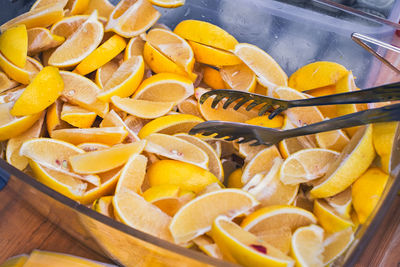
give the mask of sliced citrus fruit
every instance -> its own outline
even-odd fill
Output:
[[[48,60],[48,64],[53,66],[60,67],[69,67],[74,66],[81,62],[85,58],[89,55],[95,50],[102,40],[104,32],[102,23],[98,21],[98,17],[95,11],[72,35],[67,38],[63,44],[56,48],[57,49],[53,52]]]
[[[155,5],[166,8],[173,8],[178,7],[184,5],[185,1],[186,0],[150,0],[150,2],[154,5]]]
[[[255,117],[258,116],[258,111],[255,109],[246,112],[246,105],[241,106],[237,111],[232,107],[236,104],[234,103],[228,108],[224,109],[223,106],[226,101],[227,100],[223,100],[218,103],[215,108],[211,107],[212,102],[215,97],[209,97],[203,104],[198,103],[199,109],[203,117],[207,120],[216,120],[227,121],[240,122],[242,123]],[[195,89],[195,95],[201,95],[207,91],[200,88]]]
[[[210,237],[208,237],[205,235],[204,235],[194,239],[193,242],[197,247],[207,255],[214,258],[223,259],[223,256],[219,248]]]
[[[389,177],[388,175],[377,168],[370,168],[360,177],[355,181],[351,189],[353,201],[353,206],[357,214],[360,223],[363,224],[376,207],[378,202],[381,197]]]
[[[188,132],[191,128],[200,123],[204,121],[204,120],[198,117],[192,115],[186,114],[175,114],[173,115],[169,115],[158,118],[148,123],[142,127],[138,134],[139,138],[143,139],[147,136],[153,133],[163,133],[168,134],[183,133]]]
[[[74,15],[76,16],[72,16],[66,17],[58,21],[51,26],[50,31],[52,34],[60,36],[67,38],[66,39],[75,33],[79,28],[89,17],[89,15]]]
[[[184,39],[172,32],[168,30],[159,28],[151,29],[146,36],[146,40],[155,48],[160,52],[166,56],[175,63],[183,68],[186,72],[191,73],[193,70],[195,61],[193,52],[191,47]]]
[[[128,97],[134,93],[138,87],[143,78],[144,72],[144,62],[141,56],[132,57],[122,63],[118,68],[112,75],[105,84],[102,91],[97,95],[97,98],[104,102],[109,102],[112,96]]]
[[[151,187],[144,192],[143,191],[143,196],[145,200],[149,202],[153,202],[154,200],[158,200],[162,198],[171,197],[177,197],[179,193],[180,189],[179,186],[166,184],[167,185],[160,185]]]
[[[4,92],[0,93],[0,103],[2,104],[10,102],[15,102],[19,97],[22,93],[24,91],[25,87],[24,85],[21,85],[8,90],[7,90]]]
[[[4,92],[10,89],[14,88],[19,84],[15,81],[14,81],[7,76],[4,72],[0,71],[0,93]],[[197,104],[196,105],[197,107]]]
[[[47,5],[58,4],[62,4],[64,8],[68,1],[69,0],[36,0],[31,7],[30,11],[31,10],[37,9]]]
[[[64,89],[62,95],[69,103],[77,105],[94,112],[101,117],[104,117],[107,113],[109,108],[108,103],[103,102],[99,100],[96,96],[100,91],[97,85],[87,78],[75,73],[70,72],[66,71],[60,71],[60,75],[62,76],[64,83]]]
[[[85,75],[99,68],[111,60],[115,57],[121,52],[123,51],[126,45],[126,41],[121,37],[117,35],[114,35],[98,47],[86,57],[76,66],[75,71],[76,72],[82,75]]]
[[[81,14],[87,9],[90,0],[69,0],[64,8],[68,10],[66,15],[70,16],[74,15]]]
[[[65,40],[65,37],[52,34],[51,33],[47,28],[38,27],[36,28],[32,28],[27,31],[28,37],[28,54],[30,55],[34,55],[49,49],[57,47],[62,44]]]
[[[146,168],[148,160],[145,156],[141,155],[133,154],[135,155],[131,156],[124,166],[119,179],[115,190],[115,194],[118,194],[124,187],[136,193],[142,193],[141,187],[143,183],[145,176],[146,172]]]
[[[286,74],[275,60],[267,53],[256,46],[250,44],[242,43],[235,46],[234,53],[236,55],[257,75],[257,79],[260,84],[268,88],[272,89],[278,86],[287,86],[287,79],[288,79]]]
[[[208,167],[209,171],[215,175],[222,183],[224,179],[224,170],[220,159],[218,155],[211,145],[210,145],[204,141],[197,137],[191,135],[180,133],[182,134],[176,134],[175,136],[184,140],[198,147],[205,152],[208,156]]]
[[[343,149],[350,141],[346,134],[343,130],[335,130],[337,131],[332,131],[317,133],[316,136],[316,140],[319,147],[333,150],[341,152]]]
[[[148,42],[145,42],[143,50],[143,56],[146,63],[150,67],[153,72],[158,73],[172,73],[190,78],[193,82],[198,77],[194,73],[189,74],[181,67],[175,63],[166,56],[161,53]]]
[[[242,174],[243,172],[241,168],[238,168],[229,175],[228,179],[228,183],[227,187],[230,188],[242,188],[244,185],[241,181]]]
[[[211,226],[216,217],[220,215],[226,215],[231,219],[243,214],[247,213],[259,204],[250,194],[238,189],[223,189],[201,195],[184,205],[174,216],[169,227],[172,235],[176,243],[181,244],[185,243],[211,230]],[[207,209],[207,213],[201,212]],[[219,203],[219,205],[215,205],[215,203]]]
[[[323,265],[326,266],[330,264],[344,252],[354,240],[354,235],[351,227],[327,236],[324,240],[323,243],[324,250],[323,253]]]
[[[103,143],[108,145],[112,145],[120,143],[124,140],[128,133],[123,127],[104,127],[100,128],[79,128],[63,129],[53,130],[51,137],[56,139],[63,140],[70,143],[77,145],[82,143],[93,142]]]
[[[44,264],[66,266],[85,266],[100,267],[104,265],[98,262],[87,259],[84,258],[66,254],[46,251],[34,250],[29,257],[28,261],[24,265],[28,267],[39,266]]]
[[[24,68],[26,63],[28,48],[28,36],[26,26],[23,24],[8,29],[0,35],[0,52],[12,63],[20,68]]]
[[[8,29],[14,26],[24,24],[27,29],[37,27],[47,27],[51,25],[64,17],[64,3],[56,3],[56,4],[48,5],[29,11],[18,16],[8,21],[0,26],[0,31],[3,32]]]
[[[6,140],[21,134],[30,128],[41,116],[41,112],[34,114],[26,116],[20,117],[16,117],[11,115],[10,111],[14,103],[12,102],[8,102],[6,103],[0,104],[0,141]]]
[[[311,63],[302,67],[292,74],[289,79],[289,87],[294,88],[299,91],[304,91],[326,86],[334,84],[341,78],[348,73],[347,69],[343,66],[334,62],[320,61]]]
[[[279,152],[276,146],[270,146],[261,151],[254,156],[254,158],[245,165],[243,171],[242,179],[241,179],[243,184],[245,184],[250,181],[251,178],[258,174],[265,174],[270,170],[273,165],[274,161],[275,158],[279,158],[281,157]]]
[[[79,148],[80,148],[86,152],[88,152],[100,150],[111,147],[109,146],[104,144],[98,143],[89,142],[87,143],[82,143],[76,146]]]
[[[179,113],[193,115],[201,118],[202,116],[198,108],[198,104],[197,100],[193,97],[189,97],[179,104],[177,106]]]
[[[260,202],[262,206],[281,205],[288,205],[293,203],[295,199],[299,189],[299,185],[287,185],[283,184],[280,180],[280,168],[282,164],[282,159],[278,157],[273,160],[273,164],[272,166],[266,175],[256,175],[242,188],[251,194]]]
[[[207,85],[211,87],[213,89],[222,89],[226,87],[219,71],[211,67],[205,66],[203,68],[203,82]]]
[[[129,38],[136,36],[146,31],[158,20],[161,15],[151,4],[148,0],[124,0],[119,2],[110,15],[109,20],[106,27],[106,31],[113,31],[124,37]]]
[[[71,105],[67,104],[64,104],[62,109],[60,118],[66,122],[76,127],[81,128],[90,128],[95,120],[97,116],[95,112],[87,110],[78,106]]]
[[[194,91],[193,83],[188,79],[182,76],[174,74],[168,73],[162,73],[151,76],[149,79],[144,80],[135,93],[133,97],[135,99],[152,101],[165,102],[172,102],[178,104],[190,96],[193,95]]]
[[[46,122],[47,130],[50,136],[51,136],[52,131],[56,129],[68,128],[68,123],[64,122],[66,121],[61,120],[61,115],[63,103],[63,102],[59,99],[49,107],[46,114]]]
[[[271,245],[262,241],[256,236],[248,232],[234,223],[226,216],[218,216],[213,223],[211,234],[223,255],[228,259],[243,266],[294,266],[294,261],[289,257]]]
[[[28,164],[28,158],[20,155],[19,152],[21,145],[26,141],[33,138],[38,138],[42,132],[42,128],[44,119],[44,113],[41,118],[33,124],[34,125],[21,134],[9,139],[7,143],[6,152],[6,158],[7,162],[20,170],[24,170]]]
[[[149,135],[144,138],[147,142],[145,149],[145,151],[156,154],[161,156],[180,161],[185,162],[196,165],[204,169],[208,169],[208,163],[209,159],[207,154],[201,149],[197,146],[189,142],[177,137],[169,135],[158,133],[154,133]]]
[[[324,230],[320,227],[316,225],[311,225],[298,228],[294,233],[292,237],[291,246],[291,250],[292,254],[296,261],[296,266],[323,266],[323,256],[322,254],[324,250],[323,246]]]
[[[139,36],[137,36],[130,39],[126,47],[124,54],[124,60],[126,60],[131,57],[134,56],[143,56],[143,53],[145,41]]]
[[[319,198],[332,196],[343,191],[355,181],[362,173],[366,171],[374,159],[375,157],[375,151],[372,142],[372,125],[370,125],[359,129],[359,130],[353,137],[348,145],[347,145],[333,164],[331,164],[325,176],[319,180],[317,185],[310,191],[312,197]]]
[[[204,169],[192,164],[175,160],[161,160],[152,164],[148,169],[146,174],[149,181],[150,186],[154,186],[166,184],[178,185],[182,190],[186,190],[191,191],[197,193],[201,191],[208,185],[220,181],[212,173]]]
[[[112,12],[114,8],[114,5],[107,0],[90,0],[88,5],[85,11],[84,10],[84,14],[90,14],[95,10],[97,10],[99,14],[99,16],[106,18],[110,17],[109,16]]]
[[[380,160],[383,171],[389,173],[391,169],[390,163],[392,152],[393,146],[395,139],[396,132],[398,127],[398,122],[389,122],[387,123],[377,123],[373,124],[373,142],[376,152],[380,156]]]
[[[134,228],[144,232],[166,240],[172,240],[168,227],[171,221],[171,218],[157,207],[147,201],[139,195],[128,189],[122,189],[119,193],[114,196],[113,201],[114,210],[116,217],[126,224]]]
[[[105,87],[104,86],[111,77],[119,67],[120,65],[121,60],[120,56],[118,56],[113,59],[105,64],[101,67],[97,69],[95,77],[95,83],[101,88]]]
[[[146,143],[145,141],[138,141],[133,143],[127,144],[121,144],[115,145],[109,148],[96,151],[89,152],[79,155],[74,155],[69,158],[70,163],[73,170],[77,173],[88,174],[105,172],[121,166],[126,163],[131,156],[141,153]],[[99,162],[102,162],[102,164],[95,164]]]
[[[231,88],[235,90],[250,92],[254,92],[257,84],[256,76],[252,70],[244,64],[238,64],[240,65],[229,66],[225,66],[220,69],[220,73],[222,78],[227,85]]]
[[[334,208],[335,212],[344,218],[349,219],[351,215],[352,207],[352,200],[351,189],[349,186],[349,188],[338,194],[334,196],[326,198],[325,199],[330,206]]]
[[[257,154],[262,150],[266,149],[268,147],[264,145],[252,146],[250,144],[246,143],[241,143],[243,144],[238,144],[238,148],[237,149],[239,153],[239,155],[243,157],[246,163],[252,160],[256,154]]]
[[[165,115],[172,110],[174,106],[174,102],[162,102],[156,101],[140,100],[128,98],[122,98],[118,96],[113,96],[110,101],[119,109],[129,114],[140,118],[151,119],[157,118]]]
[[[128,133],[127,139],[131,141],[138,141],[139,139],[137,135],[114,110],[111,110],[104,118],[101,123],[99,127],[123,127]]]
[[[112,203],[113,196],[104,196],[94,201],[92,205],[92,209],[104,215],[113,218],[114,216],[113,212],[114,214]]]
[[[231,52],[216,48],[188,40],[189,43],[193,50],[194,56],[197,62],[213,66],[227,66],[240,64],[241,60],[235,55]]]
[[[335,210],[335,209],[328,205],[328,204],[325,200],[321,199],[318,199],[314,201],[314,207],[313,211],[318,220],[319,223],[327,232],[332,233],[343,230],[349,227],[353,226],[352,220],[344,218],[338,214]]]
[[[281,181],[285,184],[296,184],[313,180],[322,177],[327,171],[336,159],[338,158],[339,154],[338,152],[331,150],[319,148],[310,148],[301,150],[294,153],[287,158],[282,165],[280,172],[280,177]]]
[[[224,30],[217,26],[207,22],[196,20],[184,20],[175,27],[174,32],[183,38],[192,41],[202,44],[221,49],[226,50],[233,50],[238,43],[236,39],[231,35]]]
[[[21,116],[35,114],[42,111],[55,102],[56,100],[61,94],[64,88],[64,83],[62,78],[59,73],[58,69],[54,67],[49,66],[42,69],[35,77],[32,82],[28,85],[19,98],[18,98],[10,112],[13,116]]]
[[[0,53],[0,66],[4,72],[8,75],[8,77],[20,83],[25,84],[29,84],[30,82],[34,77],[40,70],[42,67],[40,63],[37,62],[28,56],[26,64],[24,69],[17,66],[13,64]]]
[[[269,119],[267,114],[262,116],[259,116],[251,119],[245,122],[246,123],[252,125],[256,125],[264,127],[273,128],[281,128],[283,124],[284,118],[283,120],[283,116],[276,116],[272,119]]]

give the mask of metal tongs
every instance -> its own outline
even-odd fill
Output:
[[[280,130],[240,123],[217,121],[209,121],[201,123],[192,128],[189,133],[194,134],[200,133],[206,136],[216,134],[213,138],[224,138],[224,140],[231,141],[237,140],[237,143],[243,143],[255,141],[250,145],[272,145],[288,138],[313,134],[345,128],[379,122],[400,121],[400,103],[377,108],[366,110],[327,120],[297,128],[286,130]],[[210,97],[214,96],[212,107],[215,108],[220,101],[226,99],[222,107],[225,109],[235,102],[233,109],[236,110],[248,102],[247,111],[259,106],[259,116],[263,115],[270,111],[269,118],[271,119],[280,113],[290,108],[299,107],[328,105],[382,102],[400,100],[400,83],[394,83],[385,85],[357,91],[312,98],[295,100],[289,101],[241,91],[220,89],[207,92],[202,95],[200,99],[200,104],[203,104]]]

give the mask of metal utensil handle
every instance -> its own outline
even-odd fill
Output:
[[[394,83],[385,85],[357,91],[338,94],[324,96],[320,97],[304,99],[290,101],[289,107],[295,107],[314,106],[323,105],[346,104],[364,103],[381,102],[396,100],[400,100],[400,83]]]
[[[379,108],[361,111],[332,119],[323,121],[305,126],[288,130],[282,131],[282,135],[283,139],[293,137],[306,135],[335,130],[345,128],[363,125],[373,123],[381,122],[400,121],[400,104],[394,104]]]

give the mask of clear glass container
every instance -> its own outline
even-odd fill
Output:
[[[355,31],[391,44],[396,29],[400,29],[396,23],[399,19],[400,1],[393,2],[392,7],[387,13],[386,20],[341,4],[337,1],[319,0],[312,1],[290,0],[187,0],[185,6],[174,9],[158,9],[163,13],[160,22],[172,28],[182,20],[195,19],[207,21],[220,26],[236,37],[239,41],[255,44],[270,54],[289,75],[303,65],[316,61],[325,60],[338,62],[351,70],[357,78],[356,82],[358,87],[363,88],[388,82],[381,74],[385,66],[365,50],[351,40],[350,35]],[[199,252],[175,245],[122,224],[98,213],[56,192],[8,164],[4,160],[0,160],[0,184],[15,192],[16,197],[23,199],[39,212],[79,241],[96,251],[125,266],[234,266],[236,265],[209,257]],[[391,177],[373,216],[357,230],[355,240],[347,251],[334,263],[341,266],[354,266],[381,223],[400,187],[400,178],[397,177],[400,169],[399,133],[397,133],[393,150]],[[0,0],[0,24],[29,9],[34,1],[22,0]],[[394,56],[383,49],[371,46],[389,59]]]

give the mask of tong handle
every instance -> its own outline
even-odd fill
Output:
[[[396,83],[393,83],[362,90],[325,96],[313,98],[304,99],[296,100],[289,101],[289,108],[295,107],[314,106],[324,105],[345,104],[367,103],[392,101],[400,99],[400,82]]]
[[[395,104],[373,109],[361,111],[332,119],[327,120],[305,126],[288,130],[282,131],[282,139],[324,132],[345,128],[363,125],[373,123],[383,122],[400,121],[400,102],[399,104]]]

